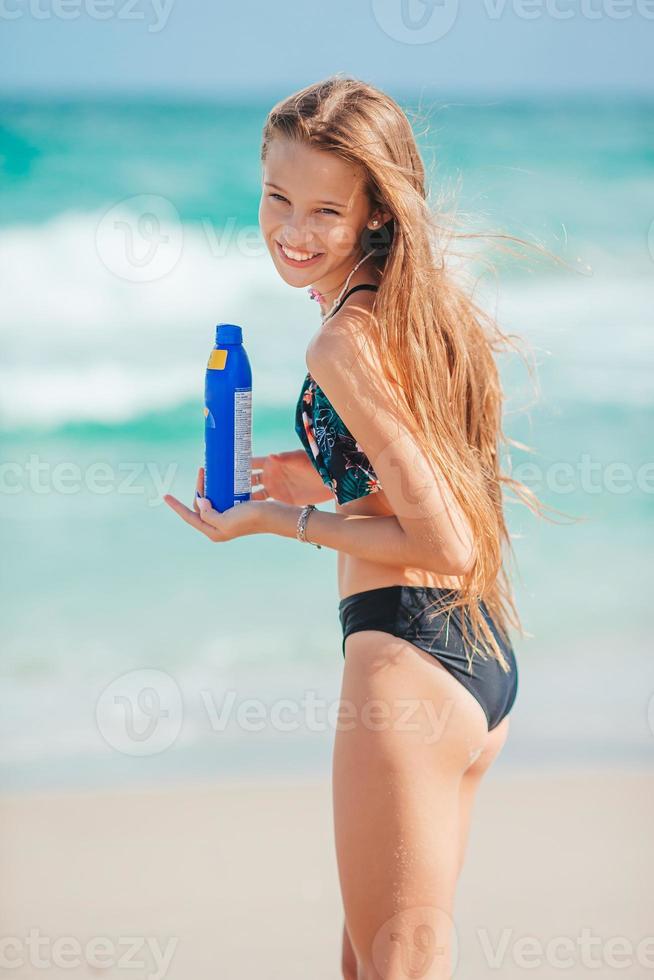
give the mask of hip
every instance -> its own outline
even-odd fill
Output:
[[[380,631],[402,638],[435,658],[461,682],[480,703],[486,715],[490,730],[499,724],[512,707],[518,690],[518,667],[512,644],[498,628],[483,601],[479,607],[486,626],[502,655],[503,664],[487,643],[476,641],[467,609],[447,607],[456,596],[456,589],[395,584],[350,594],[340,599],[338,610],[342,631],[342,654],[346,656],[346,639],[353,633],[364,631]]]

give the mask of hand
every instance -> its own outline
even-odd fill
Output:
[[[325,484],[312,465],[305,451],[302,449],[252,457],[252,499],[264,501],[270,498],[289,504],[297,505],[301,504],[326,502],[334,499],[333,491]]]
[[[196,483],[196,490],[199,495],[194,499],[192,511],[170,494],[164,495],[164,500],[180,517],[214,542],[222,542],[263,531],[263,511],[270,505],[264,500],[254,501],[250,500],[236,505],[221,513],[213,509],[210,503],[204,496],[204,469],[200,466]]]

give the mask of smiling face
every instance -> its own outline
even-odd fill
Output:
[[[263,183],[259,214],[260,226],[277,271],[288,284],[299,288],[313,285],[326,296],[338,289],[364,253],[362,234],[375,213],[367,194],[364,176],[361,168],[331,153],[277,135],[270,143],[263,166]]]

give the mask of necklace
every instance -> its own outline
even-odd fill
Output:
[[[345,283],[329,311],[321,315],[322,324],[334,313],[340,302],[343,295],[346,291],[350,280],[357,268],[361,265],[364,260],[374,253],[374,250],[365,254],[359,262],[353,268],[346,279]],[[324,301],[324,298],[320,292],[311,286],[308,290],[309,297],[318,301]]]

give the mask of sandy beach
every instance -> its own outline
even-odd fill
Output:
[[[0,804],[2,830],[0,912],[3,929],[3,966],[13,978],[122,976],[178,980],[267,978],[271,980],[338,980],[342,915],[332,831],[330,781],[320,780],[204,783],[80,792],[5,795]],[[556,773],[509,772],[490,773],[477,801],[467,861],[459,886],[455,918],[458,954],[455,976],[461,980],[485,977],[615,977],[645,977],[654,963],[651,887],[654,847],[651,825],[654,781],[650,772],[595,771]]]

